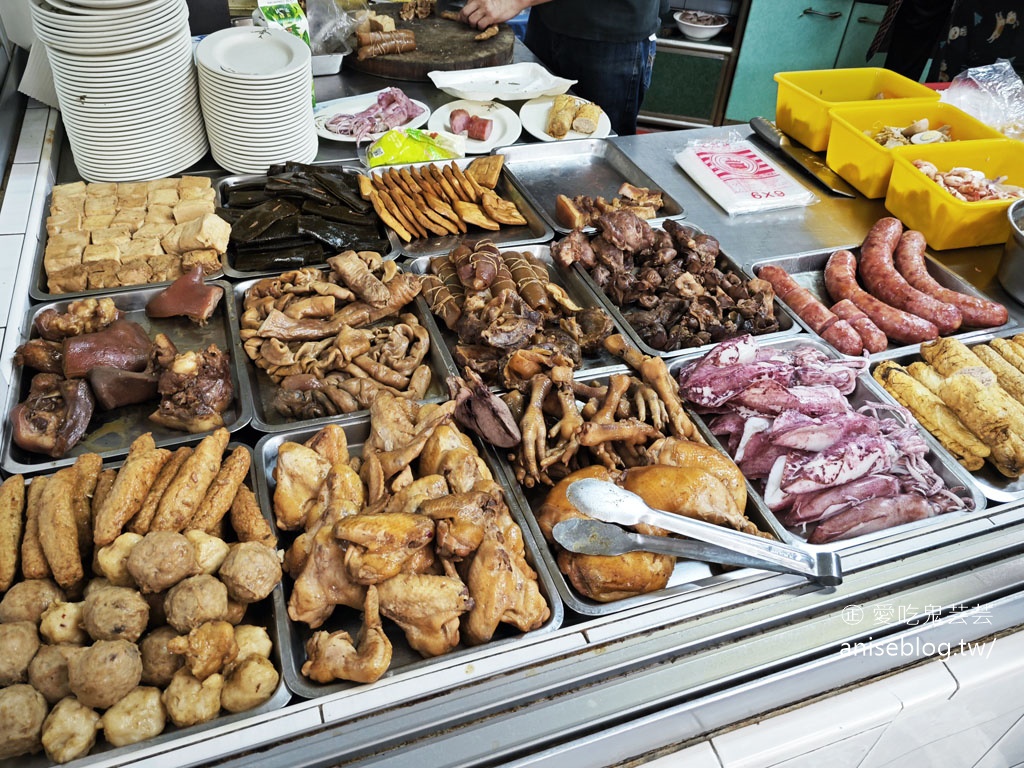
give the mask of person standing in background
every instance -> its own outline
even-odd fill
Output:
[[[948,26],[950,16],[955,0],[890,0],[889,4],[878,31],[868,50],[867,60],[881,50],[887,51],[884,67],[916,81],[920,80],[942,37]]]
[[[509,20],[527,8],[531,8],[524,43],[555,75],[579,81],[572,89],[577,95],[599,104],[609,118],[613,130],[620,135],[636,134],[637,116],[650,83],[655,55],[655,34],[661,26],[659,0],[468,0],[460,13],[466,23],[481,29]]]
[[[967,69],[994,63],[998,59],[1008,59],[1018,75],[1024,73],[1024,30],[1020,29],[1024,17],[1024,3],[1019,0],[956,0],[946,35],[940,43],[928,75],[928,80],[934,82],[946,82]]]

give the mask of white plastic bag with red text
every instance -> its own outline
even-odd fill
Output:
[[[731,216],[787,208],[807,206],[818,201],[816,196],[758,150],[750,141],[738,138],[733,140],[703,141],[690,142],[685,148],[674,155],[676,162],[691,178]]]

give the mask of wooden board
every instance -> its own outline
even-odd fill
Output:
[[[429,81],[427,73],[436,70],[459,70],[508,64],[512,61],[515,34],[507,24],[500,24],[498,34],[488,40],[478,41],[473,39],[480,31],[459,22],[445,19],[435,15],[425,19],[402,20],[397,13],[402,3],[377,3],[372,8],[378,15],[388,15],[394,18],[398,29],[411,29],[415,34],[417,46],[416,50],[404,53],[383,55],[359,61],[354,53],[345,57],[344,66],[366,73],[393,79],[415,81]]]

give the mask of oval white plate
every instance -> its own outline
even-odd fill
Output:
[[[329,140],[352,143],[356,141],[355,137],[331,132],[324,127],[326,122],[338,114],[356,114],[363,111],[374,104],[380,91],[357,96],[334,100],[318,106],[314,115],[314,124],[318,135]],[[420,107],[423,111],[409,121],[396,127],[401,128],[416,128],[426,124],[432,114],[429,108],[425,103],[414,99],[410,99],[414,104]],[[367,137],[366,141],[373,141],[382,134],[372,134]]]
[[[570,130],[562,139],[558,139],[546,132],[546,128],[550,111],[554,101],[554,96],[547,96],[534,99],[526,103],[521,107],[519,115],[524,129],[533,136],[543,141],[557,141],[588,138],[605,138],[611,133],[610,118],[602,111],[596,130],[591,134],[585,134]],[[588,103],[587,100],[577,97],[577,104]]]
[[[457,109],[464,109],[472,116],[491,119],[493,122],[491,136],[485,141],[474,140],[467,136],[465,140],[465,154],[488,154],[494,147],[511,145],[517,141],[521,134],[522,124],[515,112],[502,104],[492,101],[458,100],[443,105],[433,112],[427,125],[430,130],[451,132],[450,124],[450,113]]]
[[[533,62],[522,62],[513,64],[454,71],[433,71],[426,73],[436,87],[458,99],[487,101],[495,99],[506,100],[523,100],[541,96],[565,93],[577,81],[556,77],[540,64]]]
[[[196,48],[196,58],[199,65],[215,72],[221,72],[233,79],[258,80],[289,75],[297,70],[310,68],[311,56],[310,47],[297,37],[284,30],[253,27],[231,27],[214,32],[203,39]]]

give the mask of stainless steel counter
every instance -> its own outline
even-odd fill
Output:
[[[1024,625],[1024,561],[1024,505],[992,506],[983,517],[945,520],[917,535],[903,535],[844,553],[845,581],[838,589],[815,588],[797,577],[756,573],[638,609],[597,618],[569,617],[561,629],[500,654],[486,650],[420,674],[398,675],[335,695],[293,703],[279,712],[153,749],[143,744],[131,760],[106,761],[101,753],[87,759],[87,765],[186,766],[212,763],[243,766],[386,765],[472,766],[557,764],[570,767],[618,764],[677,745],[921,660],[921,653],[900,657],[843,654],[844,644],[913,636],[935,641],[972,641]],[[693,139],[749,134],[745,126],[611,138],[655,181],[684,205],[690,220],[714,234],[733,258],[744,264],[768,257],[858,244],[884,209],[880,201],[838,199],[816,189],[820,202],[803,210],[729,218],[676,166],[672,154]],[[1011,307],[1017,317],[1024,312],[994,281],[1000,248],[938,254],[941,261]],[[343,72],[338,79],[317,81],[320,98],[334,98],[391,84],[377,78]],[[986,624],[956,622],[956,606],[997,606]],[[913,626],[904,609],[926,605],[942,607],[934,620]],[[353,159],[349,145],[322,146],[318,162]],[[450,99],[421,83],[407,90],[433,107]],[[39,186],[31,232],[39,231],[47,189]],[[56,181],[76,179],[72,164],[64,157]],[[856,604],[867,618],[851,623],[845,609]],[[879,622],[879,605],[892,608]],[[58,129],[53,152],[62,151]]]

